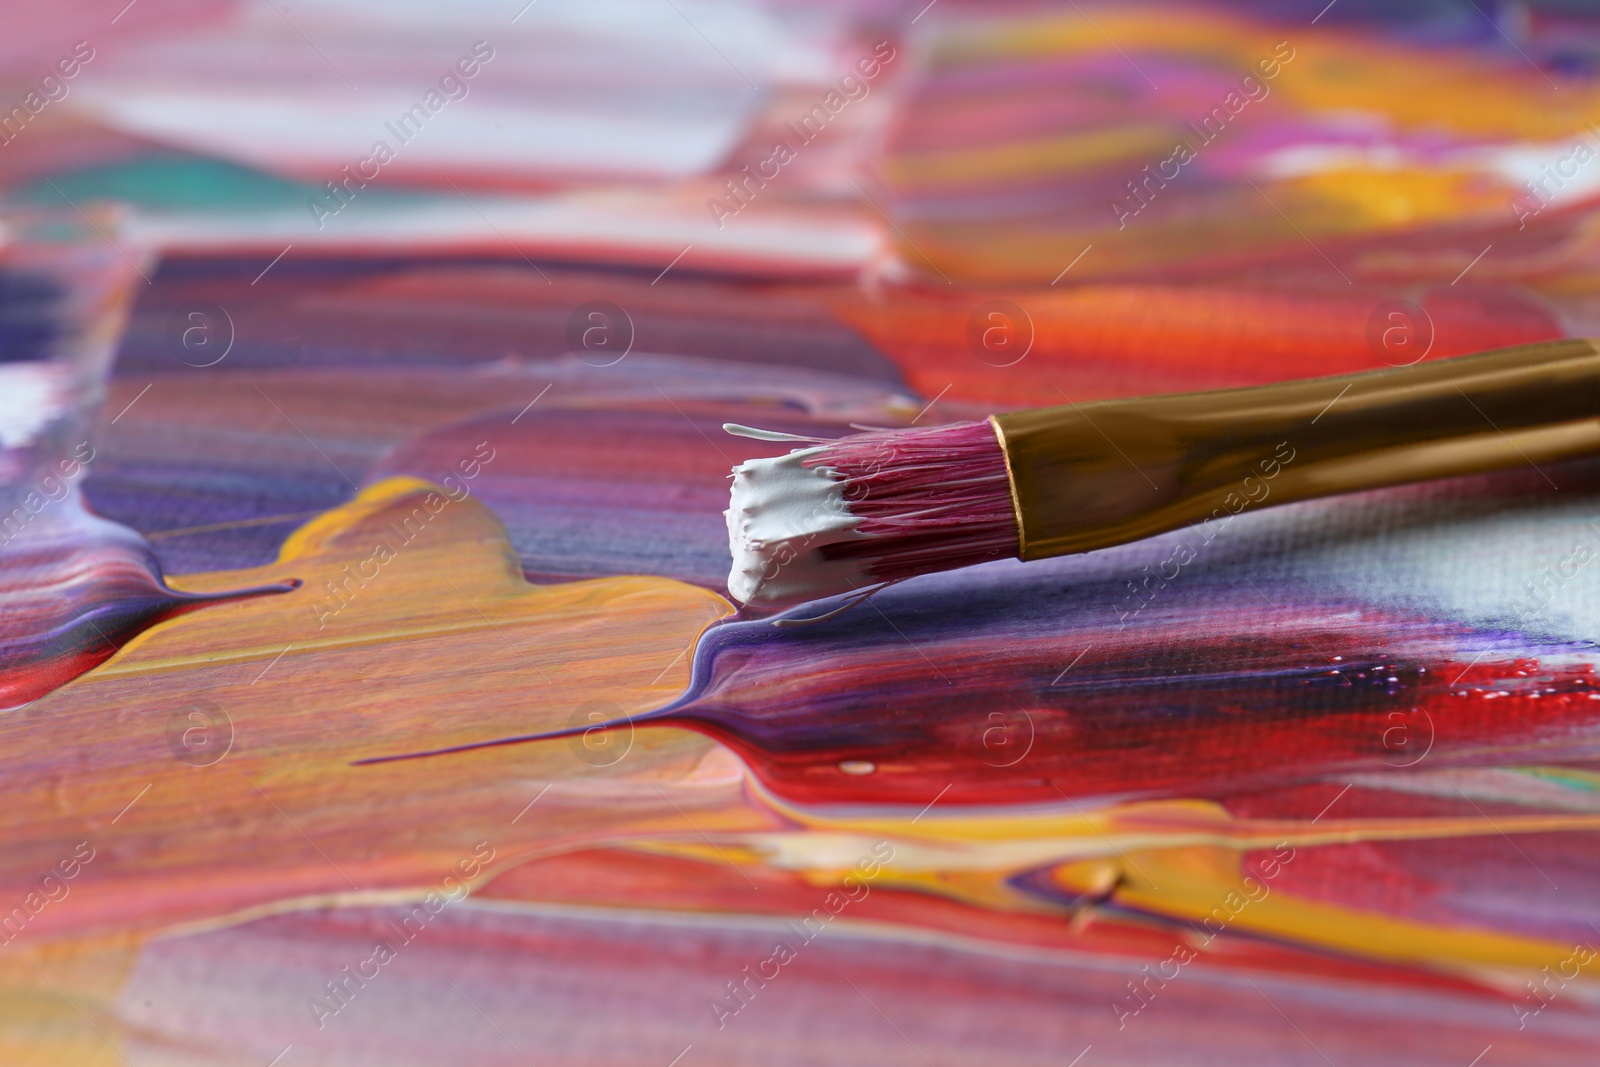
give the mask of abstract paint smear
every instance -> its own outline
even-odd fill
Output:
[[[723,435],[724,421],[817,435],[981,417],[995,410],[1361,370],[1595,330],[1595,191],[1592,20],[1544,6],[1119,6],[603,4],[412,6],[140,3],[1,14],[0,59],[22,96],[51,69],[64,87],[3,131],[0,288],[0,689],[0,824],[0,1061],[24,1065],[693,1064],[1590,1064],[1599,1038],[1598,473],[1590,459],[1297,505],[1076,558],[988,565],[759,618],[724,599],[727,468],[772,447]],[[343,184],[384,129],[479,39],[495,54],[381,175]],[[56,65],[82,39],[95,55],[69,77]]]

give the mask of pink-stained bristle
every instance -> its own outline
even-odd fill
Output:
[[[822,548],[826,558],[856,559],[878,580],[890,581],[1018,555],[1019,541],[1004,453],[989,422],[971,422],[932,428],[872,431],[830,442],[804,463],[808,467],[825,467],[843,480],[843,494],[862,538]]]

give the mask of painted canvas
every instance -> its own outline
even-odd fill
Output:
[[[0,10],[0,736],[0,1064],[157,1067],[897,1065],[1593,1065],[1600,1048],[1600,461],[1579,459],[1285,505],[1078,556],[982,564],[774,613],[740,609],[727,587],[729,469],[793,446],[726,435],[729,422],[812,438],[976,419],[997,411],[1355,372],[1600,330],[1600,15],[1558,0],[1252,0],[1140,3],[948,0],[62,0]]]

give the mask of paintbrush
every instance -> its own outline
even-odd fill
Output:
[[[733,560],[728,587],[734,599],[756,608],[775,608],[1001,558],[1038,559],[1110,547],[1197,523],[1222,523],[1243,511],[1344,493],[1556,460],[1600,451],[1600,341],[1564,339],[1362,373],[1285,382],[1249,388],[1090,402],[994,415],[984,421],[925,428],[875,430],[831,441],[729,426],[728,433],[761,439],[812,443],[781,457],[752,459],[734,468],[727,520]]]

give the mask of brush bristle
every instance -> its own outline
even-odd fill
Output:
[[[992,426],[984,421],[924,429],[871,431],[804,449],[774,460],[751,461],[736,468],[728,526],[735,559],[729,585],[736,598],[760,607],[779,607],[881,583],[1017,555],[1019,542],[1004,454]],[[820,488],[832,506],[818,507],[814,498]],[[802,492],[808,497],[805,507],[793,507]]]

